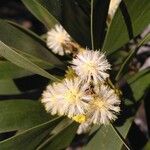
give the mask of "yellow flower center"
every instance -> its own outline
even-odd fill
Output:
[[[65,100],[72,102],[75,102],[79,100],[80,100],[81,94],[78,90],[74,89],[72,89],[68,90],[65,94],[65,98],[64,96]]]
[[[81,114],[82,115],[77,115],[71,118],[73,119],[73,120],[79,123],[84,123],[86,120],[86,116]]]
[[[92,72],[95,72],[96,71],[95,67],[96,69],[96,66],[94,62],[93,61],[90,61],[86,62],[83,66],[83,71],[86,72],[90,72],[88,71]]]
[[[93,108],[94,109],[98,109],[96,108],[101,109],[105,109],[106,105],[106,103],[103,99],[99,98],[94,98],[96,99],[93,99],[90,103]]]
[[[56,36],[56,40],[60,43],[65,43],[65,39],[66,39],[65,35],[61,34],[59,34]]]
[[[57,100],[56,96],[52,96],[51,99],[51,101],[55,102]]]

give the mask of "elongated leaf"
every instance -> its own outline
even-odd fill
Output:
[[[18,130],[22,130],[30,128],[37,125],[48,121],[49,119],[50,121],[50,115],[45,112],[44,109],[40,103],[35,101],[29,100],[25,100],[22,99],[18,100],[10,100],[0,101],[0,111],[1,109],[0,118],[0,132],[6,132]]]
[[[13,64],[8,61],[4,60],[5,61],[0,61],[0,79],[11,79],[23,77],[28,76],[33,74],[32,72],[25,70]],[[28,59],[32,62],[37,65],[43,69],[52,69],[54,66],[50,63],[48,62],[33,56],[27,53],[17,50],[14,50],[23,56],[24,57]]]
[[[11,79],[3,79],[5,80],[0,80],[0,95],[7,95],[16,94],[20,94],[21,92],[17,87],[13,80]]]
[[[3,42],[7,45],[14,48],[23,51],[21,52],[25,52],[38,58],[48,62],[52,64],[50,65],[57,66],[63,66],[63,64],[49,51],[48,50],[44,44],[45,44],[38,36],[34,34],[30,31],[27,31],[29,30],[23,28],[18,25],[14,24],[13,25],[5,21],[1,20],[0,21],[0,40]],[[10,36],[5,36],[8,35]]]
[[[134,76],[129,79],[128,78],[128,83],[131,87],[133,94],[134,99],[137,101],[139,101],[145,93],[148,87],[150,87],[150,70],[148,69],[143,71],[142,71],[138,73]]]
[[[52,80],[56,81],[58,79],[56,78],[55,77],[51,75],[47,72],[38,66],[33,63],[29,60],[21,55],[15,51],[13,50],[2,42],[0,42],[0,55],[7,59],[18,66],[33,72],[41,75]]]
[[[72,123],[70,124],[61,131],[56,134],[57,135],[52,136],[52,138],[51,138],[46,146],[40,149],[47,150],[49,150],[55,148],[55,150],[59,150],[64,149],[68,146],[69,146],[69,145],[73,139],[76,133],[76,131],[78,127],[77,123]]]
[[[1,142],[0,143],[0,148],[4,150],[9,150],[7,149],[15,150],[19,150],[23,149],[32,150],[36,149],[36,148],[40,143],[50,132],[56,125],[60,122],[61,118],[59,118],[39,125],[29,129],[19,134]]]
[[[129,73],[128,72],[128,66],[130,62],[135,55],[137,51],[144,42],[148,40],[146,39],[150,39],[150,33],[146,35],[144,39],[141,40],[143,41],[140,41],[138,45],[136,46],[138,47],[136,47],[130,51],[130,52],[127,57],[126,57],[124,61],[120,67],[120,68],[115,78],[116,80],[116,81],[120,78],[121,74]]]
[[[91,39],[93,39],[93,49],[100,49],[104,40],[106,27],[106,20],[108,15],[108,11],[109,5],[110,0],[104,0],[106,1],[100,0],[92,0],[91,3],[92,1],[91,8],[91,35],[92,35]]]
[[[31,72],[30,74],[30,72],[23,69],[13,64],[8,61],[0,61],[0,79],[10,79],[17,78],[32,74]]]
[[[114,131],[110,126],[101,126],[100,128],[98,127],[92,131],[91,135],[92,135],[90,140],[86,147],[85,146],[84,150],[90,150],[92,149],[97,150],[101,149],[108,150],[106,149],[117,150],[121,150],[122,144],[123,144],[122,142]],[[143,95],[144,93],[144,92],[150,84],[150,80],[149,71],[146,70],[146,71],[139,72],[139,73],[131,78],[128,82],[130,84],[133,94],[134,92],[134,97],[136,101],[139,101]],[[117,128],[120,133],[121,133],[124,138],[126,138],[127,135],[131,126],[133,119],[131,116],[122,126],[118,127]]]
[[[13,49],[14,50],[18,53],[24,57],[28,59],[35,64],[39,66],[43,69],[50,69],[54,68],[54,65],[44,60],[38,58],[25,52],[23,52],[19,50]]]
[[[88,15],[80,6],[76,1],[72,0],[62,0],[64,1],[58,0],[59,1],[53,0],[39,0],[35,1],[37,2],[41,5],[60,22],[67,31],[71,36],[72,38],[82,45],[91,48],[90,37],[90,11]],[[29,5],[27,6],[30,7],[28,2],[32,3],[32,5],[34,4],[33,0],[27,0],[27,3],[26,0],[22,0],[25,5]],[[31,11],[31,9],[29,9],[36,17],[35,13],[37,10],[36,11],[33,7]],[[42,22],[46,25],[46,21]]]
[[[1,20],[4,22],[16,28],[17,29],[18,29],[24,33],[32,37],[33,38],[35,38],[38,42],[44,46],[42,43],[42,42],[46,42],[41,38],[42,37],[36,34],[37,33],[31,32],[33,31],[27,28],[25,28],[21,25],[17,23],[10,20]]]
[[[85,13],[86,13],[89,17],[91,12],[90,11],[91,8],[89,7],[91,7],[90,4],[91,6],[90,1],[86,0],[75,0]]]
[[[91,135],[91,138],[94,134],[95,135],[89,142],[85,148],[82,150],[92,150],[90,149],[98,150],[102,149],[103,150],[110,150],[108,149],[115,150],[121,150],[122,144],[123,144],[121,140],[118,137],[114,131],[111,126],[107,125],[109,126],[103,126],[99,128],[97,127],[92,131],[90,135]],[[124,137],[126,137],[129,130],[131,126],[131,124],[133,120],[131,119],[129,119],[123,126],[119,127],[118,128],[118,129],[123,136]]]
[[[118,9],[118,10],[112,21],[109,28],[103,49],[103,51],[107,51],[108,53],[112,53],[129,41],[131,36],[130,34],[133,32],[133,36],[135,37],[136,36],[143,31],[145,27],[149,24],[150,16],[150,4],[149,0],[123,0],[124,4],[122,3],[123,4],[122,9],[126,9],[127,11],[125,14],[127,15],[123,17],[122,12],[121,14],[121,9]],[[124,17],[126,18],[126,22],[125,23]]]
[[[90,17],[81,9],[77,3],[73,0],[67,1],[69,0],[64,0],[62,4],[62,21],[60,21],[69,34],[80,44],[85,47],[91,48],[91,44],[90,29]]]
[[[37,18],[38,19],[42,22],[48,27],[46,28],[50,28],[52,27],[57,23],[58,23],[56,19],[44,8],[41,4],[36,1],[38,0],[22,0],[22,1],[25,5]]]

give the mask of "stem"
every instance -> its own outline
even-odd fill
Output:
[[[108,77],[108,84],[112,87],[110,88],[115,89],[115,87],[110,79]]]
[[[127,149],[127,150],[131,150],[130,146],[127,144],[125,140],[120,133],[115,127],[115,125],[114,127],[112,123],[111,122],[111,126],[114,131],[120,140],[124,145]]]
[[[93,30],[93,9],[94,5],[93,7],[94,3],[94,0],[91,0],[91,15],[90,22],[91,36],[91,41],[92,49],[94,49],[94,43]]]

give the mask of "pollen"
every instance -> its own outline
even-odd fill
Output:
[[[84,70],[88,72],[89,71],[95,71],[96,64],[94,62],[90,61],[88,62],[86,62],[83,66],[83,68],[86,69]]]
[[[73,120],[79,123],[84,123],[86,120],[86,116],[84,115],[77,115],[71,118],[73,119]]]
[[[104,110],[105,108],[106,106],[107,108],[107,102],[100,97],[98,97],[94,98],[91,102],[90,100],[90,104],[94,110],[95,109]]]
[[[64,99],[71,102],[75,102],[79,100],[81,96],[80,92],[74,89],[71,89],[67,91],[64,95]]]
[[[93,101],[93,105],[94,105],[100,108],[100,109],[105,107],[105,102],[101,100],[95,100]]]
[[[68,71],[67,69],[65,76],[67,79],[72,79],[76,77],[77,77],[77,76],[74,70],[70,67],[68,67]]]

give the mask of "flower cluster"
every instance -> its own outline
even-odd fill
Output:
[[[107,60],[104,53],[101,53],[98,51],[91,50],[82,48],[82,51],[79,50],[77,54],[73,58],[70,64],[71,64],[62,82],[56,83],[51,84],[47,86],[47,88],[43,93],[41,101],[44,105],[47,112],[51,113],[53,115],[67,116],[75,121],[80,123],[77,133],[83,133],[89,131],[90,127],[94,124],[107,124],[111,121],[115,120],[117,118],[117,114],[121,111],[119,106],[120,102],[119,96],[116,94],[114,89],[109,85],[107,81],[109,77],[108,69],[109,71],[111,68],[111,66]],[[74,43],[74,45],[79,45],[74,42],[70,40],[71,38],[61,26],[56,25],[56,30],[52,29],[49,33],[49,35],[52,35],[49,45],[53,50],[59,54],[63,54],[68,52],[63,48],[70,42]],[[81,48],[79,46],[75,48]]]

